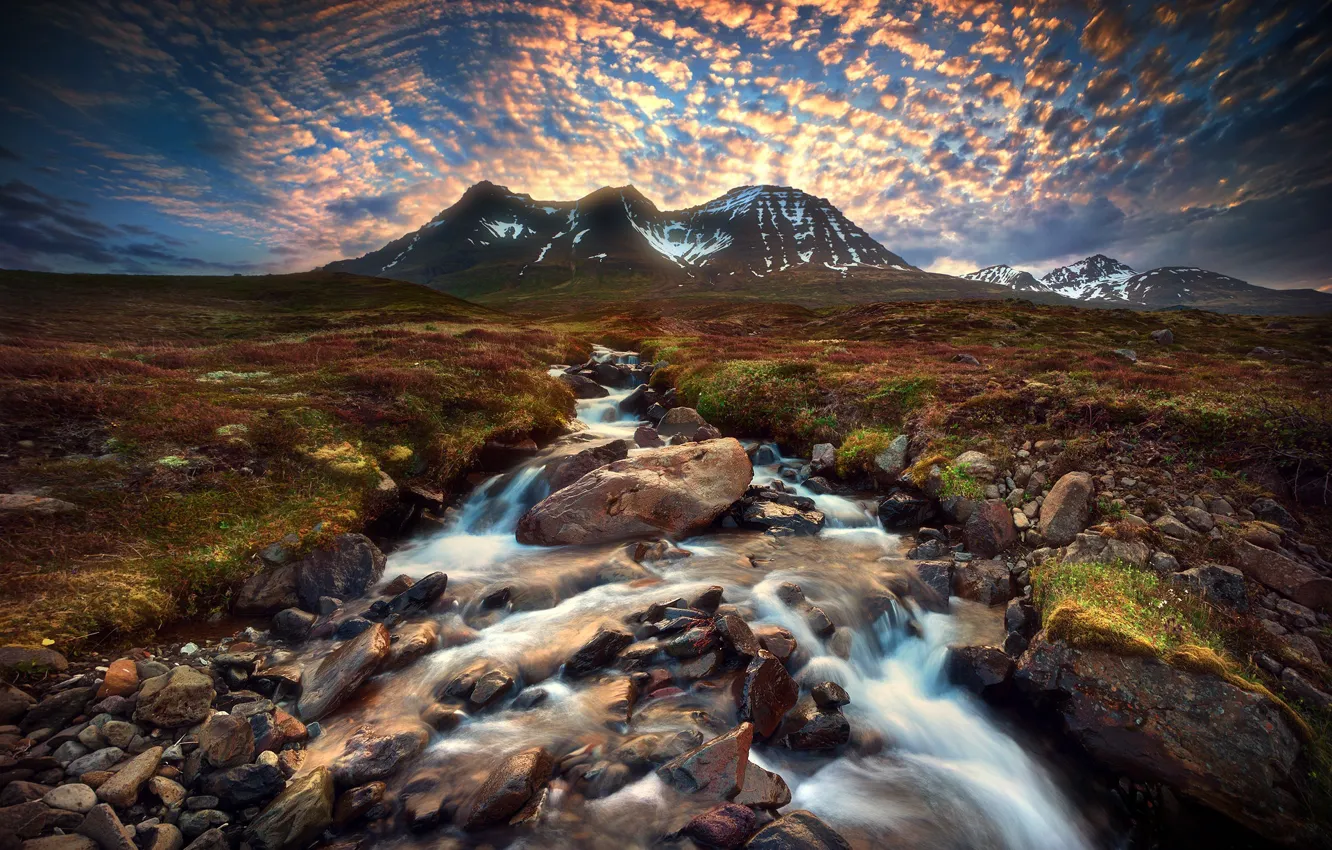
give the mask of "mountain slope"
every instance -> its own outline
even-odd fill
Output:
[[[1119,261],[1101,254],[1096,254],[1067,266],[1056,268],[1041,278],[1041,282],[1051,291],[1078,300],[1104,299],[1109,300],[1124,300],[1122,283],[1135,274],[1133,269]]]
[[[997,265],[984,268],[961,276],[964,279],[984,282],[1004,286],[1017,291],[1044,292],[1049,292],[1050,288],[1029,273],[1006,265]]]

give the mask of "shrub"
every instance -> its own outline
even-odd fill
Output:
[[[798,417],[816,404],[819,394],[814,378],[815,367],[810,364],[786,363],[771,361],[735,361],[703,372],[686,375],[680,380],[680,388],[686,400],[692,399],[697,410],[705,419],[721,428],[742,433],[790,437],[795,435],[793,425]]]
[[[839,476],[846,477],[860,473],[869,473],[873,471],[875,457],[885,451],[896,436],[893,432],[879,428],[861,428],[853,432],[845,438],[836,453],[836,468]]]

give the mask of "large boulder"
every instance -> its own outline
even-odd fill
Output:
[[[740,523],[743,527],[761,530],[786,529],[798,535],[815,535],[824,527],[825,515],[816,509],[804,510],[793,506],[771,501],[755,501],[744,505],[741,512]]]
[[[591,471],[627,457],[631,444],[625,440],[614,440],[608,443],[592,447],[563,458],[554,464],[554,468],[550,475],[550,491],[554,492],[563,489]]]
[[[694,408],[676,407],[666,412],[665,416],[661,418],[656,427],[659,437],[668,440],[674,436],[681,435],[690,439],[700,428],[708,423]]]
[[[322,660],[311,675],[303,677],[303,690],[297,705],[301,719],[308,722],[324,716],[351,695],[363,682],[377,671],[390,652],[390,633],[384,625],[379,623],[344,643]]]
[[[256,574],[245,580],[233,594],[231,606],[234,613],[240,616],[270,616],[296,606],[298,602],[296,565],[286,564]]]
[[[296,565],[298,599],[301,606],[308,611],[316,611],[319,598],[325,596],[346,600],[361,596],[383,575],[386,558],[370,539],[360,534],[343,534],[335,537],[330,547],[318,550]]]
[[[1060,558],[1067,563],[1126,563],[1139,568],[1147,567],[1151,553],[1150,548],[1144,543],[1131,540],[1122,540],[1093,533],[1078,533],[1071,544],[1060,549]]]
[[[1300,802],[1285,790],[1301,748],[1296,731],[1286,713],[1267,696],[1240,688],[1215,674],[1181,669],[1153,657],[1117,655],[1102,651],[1076,649],[1061,642],[1050,642],[1042,634],[1035,637],[1019,661],[1014,680],[1025,691],[1056,706],[1067,730],[1095,759],[1111,769],[1141,780],[1167,784],[1182,794],[1236,820],[1276,842],[1296,843],[1307,833]]]
[[[1017,532],[1011,511],[1002,500],[987,500],[977,505],[964,525],[964,533],[967,550],[982,557],[994,557],[1017,543]]]
[[[683,536],[706,528],[744,494],[753,475],[749,458],[737,440],[729,438],[649,450],[593,471],[534,506],[518,523],[517,538],[520,543],[550,545],[607,542],[640,537]]]
[[[891,481],[901,476],[907,465],[909,446],[909,437],[903,434],[897,436],[886,448],[875,456],[873,460],[875,470],[884,480]]]
[[[1048,546],[1064,546],[1072,543],[1078,533],[1087,527],[1092,507],[1093,481],[1091,475],[1085,472],[1069,472],[1062,476],[1052,488],[1041,505],[1039,515],[1039,529]]]
[[[320,766],[293,780],[280,795],[270,802],[245,831],[245,836],[251,847],[261,850],[298,850],[308,845],[333,822],[334,785],[331,774],[326,767]]]
[[[1281,554],[1255,545],[1246,541],[1239,541],[1235,543],[1240,569],[1249,577],[1297,603],[1316,610],[1332,611],[1332,579],[1319,574],[1311,568]]]
[[[543,748],[532,748],[518,753],[506,759],[495,768],[472,800],[465,813],[461,815],[461,824],[465,830],[478,830],[505,823],[522,809],[550,778],[553,762],[549,753]]]
[[[992,459],[987,455],[978,451],[967,451],[957,456],[952,462],[951,466],[981,484],[990,484],[995,482],[998,475],[998,470]]]
[[[992,606],[1006,603],[1013,595],[1012,581],[1009,570],[1004,562],[996,560],[973,560],[955,565],[952,574],[952,593],[959,597]]]
[[[900,490],[891,494],[879,503],[878,514],[884,529],[897,530],[913,528],[923,524],[931,517],[934,511],[933,503],[928,499],[913,495]]]
[[[566,385],[577,399],[592,399],[605,397],[609,394],[607,389],[592,379],[583,375],[568,373],[562,373],[556,378]]]
[[[134,718],[140,722],[166,728],[174,728],[193,725],[202,721],[208,716],[216,693],[210,677],[190,667],[183,666],[176,668],[165,674],[148,679],[141,688]]]

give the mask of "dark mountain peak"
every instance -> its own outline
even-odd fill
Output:
[[[580,211],[592,210],[601,207],[627,208],[636,213],[641,212],[658,213],[655,204],[630,183],[626,185],[616,187],[608,186],[599,188],[578,200],[577,206]]]
[[[1015,290],[1034,291],[1045,291],[1049,288],[1029,273],[1004,264],[986,267],[960,276],[966,279],[1006,286]]]

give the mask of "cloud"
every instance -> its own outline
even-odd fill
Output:
[[[4,146],[0,146],[0,160],[20,161],[22,157],[12,150]]]

